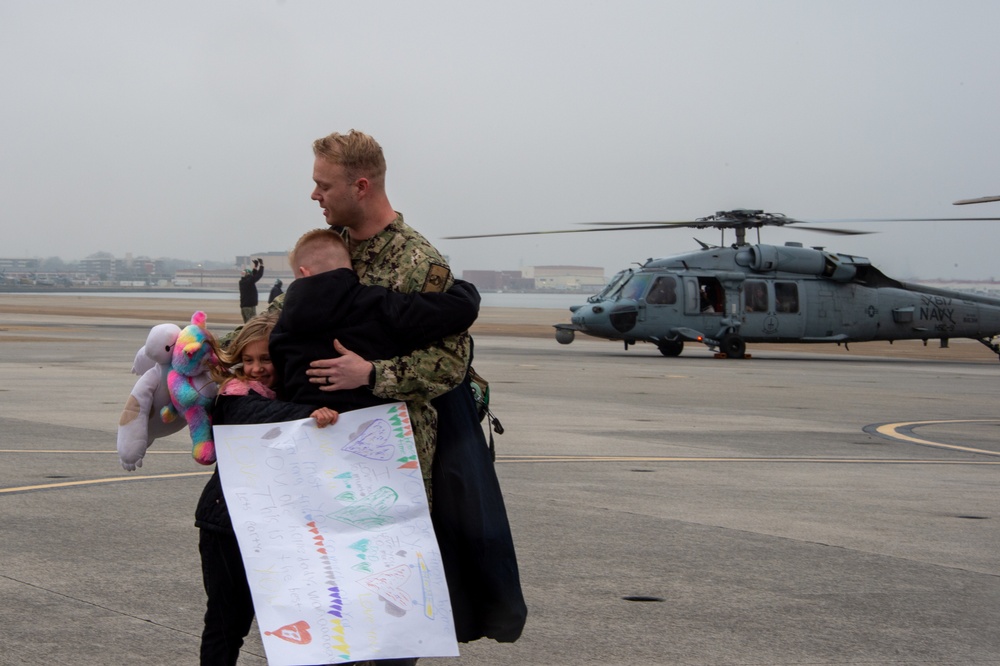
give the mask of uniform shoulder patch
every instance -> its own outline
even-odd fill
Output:
[[[446,266],[432,263],[429,269],[423,286],[422,291],[427,292],[443,292],[448,279],[450,275],[450,269]]]

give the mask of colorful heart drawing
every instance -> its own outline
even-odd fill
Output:
[[[399,498],[398,492],[389,487],[383,486],[355,503],[344,507],[328,515],[331,519],[350,524],[365,530],[378,531],[386,529],[395,523],[395,518],[389,514]]]
[[[375,419],[364,424],[359,428],[360,434],[356,435],[342,450],[362,457],[374,460],[383,461],[390,460],[395,453],[396,447],[392,442],[393,436],[392,429],[388,422],[382,419]]]

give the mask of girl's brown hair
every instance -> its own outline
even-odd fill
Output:
[[[213,379],[221,384],[233,378],[245,381],[249,378],[243,373],[242,362],[243,352],[247,346],[261,339],[268,341],[271,332],[276,324],[280,313],[276,311],[267,311],[250,319],[239,331],[236,336],[225,349],[216,349],[220,364],[212,366],[212,373]]]

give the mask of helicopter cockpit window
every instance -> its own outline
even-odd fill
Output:
[[[639,300],[642,296],[650,282],[651,278],[650,274],[637,274],[632,276],[622,288],[620,298],[632,300]]]
[[[779,313],[799,313],[799,302],[797,284],[793,282],[774,282],[775,298],[775,310]]]
[[[745,309],[746,312],[765,312],[769,311],[767,286],[766,282],[747,280],[743,284]]]
[[[677,283],[675,278],[670,276],[661,276],[655,280],[646,299],[648,304],[665,305],[672,305],[677,303],[677,295],[676,291]]]
[[[602,290],[597,294],[587,300],[593,302],[598,302],[605,299],[609,299],[613,298],[616,292],[620,289],[622,285],[633,273],[633,269],[627,269],[616,274]]]

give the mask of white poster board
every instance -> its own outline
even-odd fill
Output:
[[[453,619],[440,553],[432,526],[406,405],[394,403],[340,414],[337,424],[318,429],[313,419],[271,424],[218,426],[213,429],[223,490],[243,557],[268,663],[275,666],[297,666],[407,657],[459,656]]]

